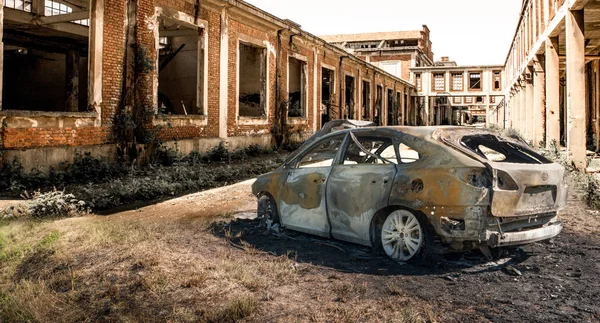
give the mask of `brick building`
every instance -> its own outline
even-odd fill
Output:
[[[357,55],[362,59],[375,65],[403,79],[413,81],[410,71],[410,67],[432,66],[434,62],[434,55],[432,51],[432,43],[430,39],[430,30],[425,24],[421,30],[368,33],[320,36],[325,40],[344,49],[350,53]]]
[[[72,159],[76,153],[88,152],[113,160],[119,152],[119,143],[125,141],[138,143],[139,151],[151,138],[158,138],[185,153],[196,150],[203,151],[225,140],[231,149],[255,143],[266,145],[272,142],[272,131],[283,122],[301,137],[314,132],[327,120],[343,117],[374,120],[382,124],[403,124],[411,107],[413,84],[303,30],[294,22],[277,18],[245,2],[236,0],[140,0],[136,2],[119,0],[4,0],[0,17],[3,48],[0,61],[3,65],[0,87],[2,101],[0,113],[0,151],[4,161],[18,160],[27,169],[35,168],[43,170]]]

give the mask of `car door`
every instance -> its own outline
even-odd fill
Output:
[[[285,227],[296,230],[329,238],[330,226],[327,216],[326,201],[325,197],[327,181],[330,175],[333,163],[338,159],[338,154],[343,143],[346,133],[325,137],[314,143],[288,165],[286,178],[282,188],[279,206],[281,221]]]
[[[389,136],[380,135],[376,132],[365,133],[358,132],[353,136],[349,136],[337,165],[332,168],[327,187],[327,195],[328,213],[332,229],[331,234],[334,238],[366,245],[370,245],[369,229],[372,218],[377,211],[388,205],[390,193],[396,172],[396,166],[398,162],[397,153],[397,147]]]

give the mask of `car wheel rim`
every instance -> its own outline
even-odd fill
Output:
[[[266,200],[262,203],[260,203],[261,208],[259,208],[257,216],[262,220],[265,226],[269,229],[273,226],[274,222],[273,215],[273,207],[269,200]]]
[[[416,255],[422,246],[423,242],[423,231],[419,221],[411,212],[400,210],[394,212],[388,216],[382,228],[381,235],[381,240],[384,250],[389,257],[395,260],[406,261]]]

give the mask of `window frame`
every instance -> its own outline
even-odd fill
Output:
[[[398,142],[393,138],[381,134],[375,133],[361,133],[361,131],[350,130],[347,134],[340,153],[337,157],[337,161],[334,161],[334,166],[349,166],[353,167],[360,166],[367,166],[382,165],[380,166],[400,165],[399,153],[398,148]],[[350,147],[353,142],[350,138],[349,132],[352,132],[360,142],[361,138],[373,139],[377,140],[379,137],[381,141],[389,141],[394,148],[395,156],[397,163],[387,164],[378,164],[360,163],[348,165],[344,165],[345,158]],[[390,147],[388,146],[386,149]]]
[[[445,92],[446,90],[446,72],[432,72],[431,75],[431,84],[432,92]],[[442,75],[443,85],[441,90],[438,90],[435,85],[436,85],[436,75]]]
[[[322,144],[326,141],[335,140],[338,136],[341,138],[341,142],[340,147],[337,152],[330,166],[321,166],[324,167],[331,167],[336,166],[339,162],[341,154],[347,142],[348,132],[342,133],[333,133],[319,139],[304,149],[294,158],[283,167],[286,169],[303,169],[299,165],[302,159],[309,153],[314,149]]]
[[[500,70],[493,70],[492,73],[492,90],[495,91],[502,91],[502,71]],[[495,86],[496,80],[496,73],[498,76],[498,87]]]
[[[415,87],[418,93],[419,92],[423,92],[422,83],[422,73],[415,73]]]
[[[269,110],[270,89],[268,85],[270,80],[270,69],[268,49],[268,43],[266,40],[262,40],[240,33],[237,38],[236,45],[236,94],[235,98],[236,110],[236,121],[238,125],[247,125],[268,124]],[[263,63],[265,68],[264,72],[265,78],[263,86],[264,96],[264,105],[263,109],[265,114],[262,117],[240,116],[239,104],[240,88],[240,44],[253,47],[260,48],[263,52],[265,57]]]
[[[483,90],[483,72],[481,71],[469,71],[468,74],[468,82],[467,80],[468,90],[470,92],[479,92]],[[471,76],[477,74],[479,75],[479,87],[477,88],[472,88],[471,85]]]
[[[452,72],[450,75],[450,91],[457,92],[463,92],[465,87],[464,74],[464,72]],[[455,89],[454,86],[454,76],[456,75],[460,75],[461,79],[461,89]]]

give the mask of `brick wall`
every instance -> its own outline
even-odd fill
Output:
[[[275,51],[277,47],[277,31],[272,22],[260,24],[241,15],[229,12],[228,45],[227,136],[238,137],[270,134],[276,108],[277,60]],[[68,124],[59,122],[60,126],[38,125],[34,116],[30,125],[4,125],[1,130],[1,146],[6,149],[27,149],[31,148],[83,146],[109,144],[113,141],[111,128],[115,113],[121,105],[124,67],[126,0],[105,0],[102,62],[103,67],[101,116],[96,120],[93,115],[82,116],[88,121],[80,123],[75,115]],[[340,57],[346,53],[326,47],[302,36],[295,36],[290,44],[291,31],[284,31],[281,36],[280,100],[286,100],[288,95],[287,82],[287,61],[289,55],[299,55],[306,59],[306,100],[307,110],[305,118],[294,119],[293,132],[311,132],[315,123],[320,127],[321,121],[321,94],[322,64],[335,69],[333,103],[342,117],[346,94],[344,86],[340,87]],[[207,39],[208,72],[207,87],[206,116],[156,116],[144,126],[151,128],[161,123],[159,135],[163,140],[173,140],[215,138],[219,136],[221,17],[221,9],[204,4],[199,18],[207,22],[204,34]],[[268,89],[269,94],[267,118],[258,124],[242,124],[237,117],[237,44],[240,36],[252,37],[267,44],[269,75]],[[136,108],[155,109],[155,91],[158,69],[156,65],[157,53],[155,34],[156,22],[155,5],[172,9],[194,16],[195,12],[195,1],[175,0],[139,0],[136,41],[144,59],[151,63],[152,68],[138,75]],[[361,83],[364,78],[371,81],[371,103],[375,104],[377,83],[392,87],[395,81],[390,77],[358,63],[355,59],[345,58],[343,63],[341,84],[346,73],[355,77],[354,91],[355,113],[352,118],[361,118]],[[384,58],[410,61],[410,55]],[[379,61],[378,57],[372,57],[372,61]],[[315,89],[315,75],[318,81]],[[370,110],[369,119],[374,116]],[[384,108],[386,93],[384,90]]]

